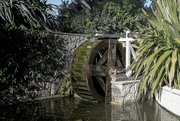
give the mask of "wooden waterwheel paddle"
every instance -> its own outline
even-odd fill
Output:
[[[106,98],[108,95],[108,86],[110,82],[110,76],[113,72],[120,68],[124,68],[124,53],[122,45],[118,43],[117,39],[97,39],[92,42],[89,40],[85,42],[81,45],[78,48],[74,53],[73,58],[70,65],[70,70],[72,85],[74,90],[80,97],[85,99],[90,100],[101,102],[104,102]]]

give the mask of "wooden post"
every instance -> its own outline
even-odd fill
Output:
[[[107,72],[108,77],[106,79],[106,85],[105,98],[105,102],[107,103],[111,101],[111,94],[110,96],[111,89],[110,82],[111,78],[110,80],[111,70],[115,68],[114,65],[115,67],[116,55],[116,51],[117,39],[109,39],[108,42],[108,58],[107,65],[108,67],[106,72]]]

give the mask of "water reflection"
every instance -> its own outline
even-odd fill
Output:
[[[0,107],[0,120],[25,121],[79,121],[180,121],[180,117],[175,116],[160,107],[154,102],[147,102],[149,101],[139,104],[134,104],[123,106],[121,106],[113,104],[107,104],[101,103],[99,104],[86,101],[78,99],[79,98],[61,98],[57,99],[49,100],[27,103],[14,105],[10,106],[6,106]]]
[[[162,108],[156,103],[156,113],[155,111],[157,121],[180,121],[180,117],[176,116],[175,116],[166,110]]]

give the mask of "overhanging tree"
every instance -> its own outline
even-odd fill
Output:
[[[61,22],[60,27],[61,25],[61,31],[69,32],[82,33],[121,33],[124,29],[128,28],[132,30],[136,29],[135,28],[134,24],[139,23],[137,22],[141,23],[144,19],[140,13],[138,8],[143,8],[144,6],[145,1],[143,0],[92,0],[75,0],[71,2],[65,1],[67,2],[63,1],[63,4],[60,6],[59,13],[58,17]]]
[[[46,78],[49,77],[55,78],[59,78],[63,77],[60,70],[64,67],[65,59],[65,49],[61,45],[62,42],[61,39],[52,40],[53,36],[46,36],[42,31],[48,29],[49,24],[49,20],[48,18],[49,14],[47,8],[52,5],[47,5],[40,0],[1,0],[0,3],[0,64],[0,100],[4,99],[7,95],[11,94],[16,97],[15,95],[24,95],[38,88],[38,86],[33,82],[41,81]],[[51,24],[53,24],[53,20],[51,18]]]

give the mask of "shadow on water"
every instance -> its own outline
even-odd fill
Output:
[[[19,104],[8,106],[4,106],[0,107],[0,120],[9,121],[180,121],[180,117],[178,117],[170,113],[163,109],[157,104],[154,102],[149,102],[149,101],[139,104],[134,104],[123,106],[113,104],[95,103],[87,101],[82,100],[77,98],[69,98],[65,97],[67,98],[60,98],[49,100],[40,101],[28,103]]]

